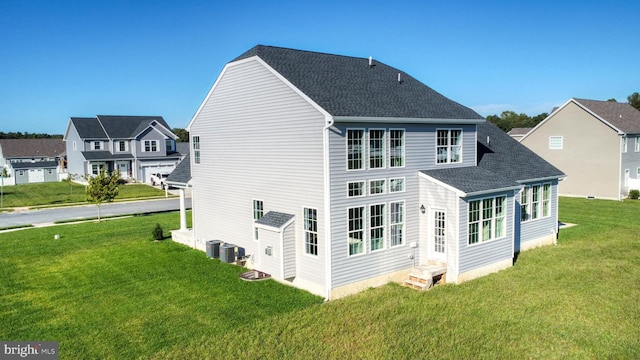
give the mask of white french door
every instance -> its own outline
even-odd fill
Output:
[[[430,245],[431,249],[430,248],[431,257],[435,260],[446,262],[446,213],[444,210],[434,209],[432,212],[432,219],[431,217],[432,228]]]

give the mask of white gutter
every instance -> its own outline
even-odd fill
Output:
[[[323,149],[324,183],[324,216],[325,260],[325,301],[330,300],[332,281],[332,264],[331,227],[331,196],[330,185],[331,178],[330,173],[329,140],[329,130],[334,124],[334,118],[327,114],[325,116],[326,125],[323,128]]]

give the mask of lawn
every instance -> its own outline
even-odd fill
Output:
[[[32,229],[0,235],[0,275],[3,280],[0,290],[1,340],[58,340],[62,358],[153,358],[157,359],[244,358],[412,359],[417,358],[486,359],[552,358],[563,359],[640,358],[640,312],[637,301],[640,297],[640,224],[636,219],[640,209],[640,201],[607,201],[561,198],[561,220],[579,225],[560,231],[559,244],[522,253],[513,268],[459,285],[441,285],[422,293],[392,284],[321,305],[319,298],[273,282],[244,283],[235,276],[243,269],[207,259],[203,253],[166,241],[150,242],[152,228],[159,222],[164,228],[177,228],[177,213],[43,229]],[[61,233],[62,239],[53,241],[53,233]]]
[[[46,206],[50,205],[57,206],[72,203],[86,203],[85,186],[80,184],[63,182],[48,182],[50,183],[24,184],[3,187],[3,208],[18,207]],[[143,184],[127,184],[120,187],[119,195],[116,197],[116,201],[121,200],[139,198],[159,197],[164,196],[165,191]]]

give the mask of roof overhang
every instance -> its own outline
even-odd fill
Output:
[[[431,118],[410,118],[388,117],[370,117],[348,116],[333,116],[334,122],[346,122],[381,123],[406,123],[429,124],[479,124],[485,122],[485,119],[453,119]]]
[[[508,191],[513,191],[522,189],[523,185],[518,185],[502,187],[476,191],[466,192],[455,187],[431,176],[422,172],[417,173],[422,177],[436,184],[453,192],[460,198],[466,198],[468,197],[485,195]]]

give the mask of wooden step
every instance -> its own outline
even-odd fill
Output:
[[[412,288],[416,290],[424,291],[428,289],[429,287],[429,285],[419,282],[411,280],[403,280],[405,281],[401,284],[404,286]]]

